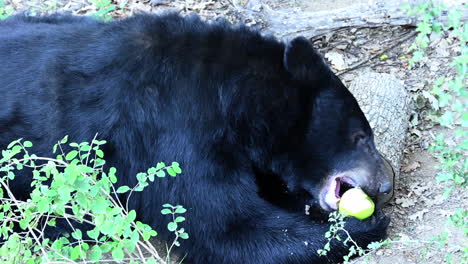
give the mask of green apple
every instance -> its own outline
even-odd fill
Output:
[[[358,219],[362,220],[367,218],[372,215],[375,209],[375,205],[371,198],[363,191],[359,188],[352,188],[345,192],[342,196],[340,200],[338,205],[339,213],[346,216],[352,216]]]

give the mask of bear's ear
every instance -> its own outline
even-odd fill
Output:
[[[296,79],[301,80],[311,80],[315,79],[320,76],[321,73],[327,69],[327,67],[323,61],[322,57],[315,51],[311,44],[306,38],[302,37],[297,37],[288,43],[285,48],[283,61],[285,69]]]

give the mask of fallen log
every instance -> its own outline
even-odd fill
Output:
[[[329,10],[313,11],[301,10],[301,7],[293,8],[272,8],[258,0],[252,0],[247,3],[243,9],[244,15],[256,19],[260,18],[266,26],[263,31],[274,35],[280,38],[287,39],[301,35],[311,38],[333,31],[343,28],[347,28],[393,26],[415,26],[419,20],[416,15],[408,15],[402,7],[405,3],[415,6],[423,1],[419,0],[370,1],[367,3],[350,3],[350,5],[344,8],[333,8]],[[441,0],[440,2],[451,9],[456,8],[462,11],[466,10],[465,1],[447,0]],[[448,17],[447,12],[443,12],[438,19],[442,22],[447,21]],[[462,21],[468,20],[468,12],[462,12]]]

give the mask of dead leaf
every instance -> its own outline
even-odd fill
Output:
[[[428,213],[429,211],[428,209],[424,209],[422,210],[421,210],[409,216],[409,219],[413,221],[418,221],[419,219],[419,221],[423,220],[424,214]]]
[[[433,187],[429,184],[425,184],[415,183],[416,184],[412,184],[409,186],[411,191],[418,196],[422,196],[424,192],[425,192],[432,189],[430,188]]]
[[[398,241],[403,242],[411,241],[413,239],[407,235],[403,233],[399,233],[399,235],[398,233],[399,237]]]
[[[404,198],[397,198],[395,201],[395,203],[400,205],[400,206],[405,208],[410,207],[415,205],[415,204],[414,200],[406,197],[402,197]]]
[[[427,199],[425,202],[429,208],[430,207],[437,205],[440,205],[444,203],[446,199],[445,200],[443,194],[439,194],[441,195],[437,195],[433,198]]]
[[[406,173],[408,173],[414,171],[420,167],[422,165],[417,161],[413,161],[413,162],[403,167],[401,170],[402,171]]]
[[[344,55],[341,53],[335,51],[331,51],[325,54],[325,58],[331,63],[333,68],[337,70],[341,70],[345,69],[347,65],[345,62]]]

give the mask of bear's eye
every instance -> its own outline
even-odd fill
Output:
[[[351,139],[354,144],[357,144],[365,142],[367,138],[366,134],[362,131],[358,131],[358,132],[353,133]]]

